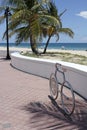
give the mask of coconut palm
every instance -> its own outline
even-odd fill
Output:
[[[50,11],[48,11],[50,15],[55,17],[56,19],[60,20],[61,26],[57,26],[57,27],[52,25],[51,24],[47,30],[48,39],[45,46],[43,53],[46,53],[47,48],[49,44],[49,42],[51,38],[51,37],[55,35],[57,39],[55,40],[58,41],[59,39],[59,34],[62,33],[67,35],[71,37],[72,39],[74,34],[73,31],[69,28],[63,28],[62,25],[61,19],[60,19],[63,14],[65,13],[66,9],[61,13],[59,15],[57,9],[53,1],[52,2],[51,0],[50,5],[48,10]],[[46,23],[45,22],[45,24],[46,24]],[[48,26],[48,25],[47,24],[47,26]]]

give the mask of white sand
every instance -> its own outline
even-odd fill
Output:
[[[87,51],[83,50],[85,51],[81,50],[83,51],[79,50],[81,51],[77,50],[69,50],[55,49],[47,49],[47,52],[60,52],[67,53],[76,54],[80,55],[85,56],[87,57]],[[9,47],[9,51],[13,52],[18,51],[22,52],[20,51],[26,52],[27,51],[31,51],[31,49],[29,48],[23,48],[13,47]],[[6,51],[7,50],[6,47],[0,47],[0,51]]]
[[[30,51],[32,49],[27,48],[23,48],[13,47],[9,47],[9,51]],[[8,49],[5,47],[0,47],[0,51],[4,51]]]

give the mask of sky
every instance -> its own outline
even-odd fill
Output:
[[[59,14],[65,10],[66,8],[67,10],[61,17],[62,24],[64,28],[68,28],[72,29],[73,33],[74,31],[74,35],[73,39],[68,36],[64,34],[60,34],[60,38],[58,42],[63,43],[87,43],[87,0],[52,0],[56,3],[55,4],[57,7]],[[2,41],[3,34],[6,28],[5,24],[4,22],[1,26],[0,24],[0,43],[5,42],[7,41],[3,40]],[[15,36],[14,36],[8,40],[10,40],[10,42],[15,42]],[[56,38],[54,37],[52,37],[50,42],[56,42]],[[1,3],[1,0],[0,1]]]

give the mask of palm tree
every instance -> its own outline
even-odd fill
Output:
[[[43,37],[42,32],[42,25],[43,25],[42,21],[48,22],[49,20],[53,25],[60,26],[60,21],[54,17],[49,15],[48,14],[47,6],[43,5],[42,0],[18,0],[20,1],[14,0],[9,0],[10,4],[13,4],[14,6],[15,7],[10,9],[13,9],[13,14],[9,23],[9,30],[11,31],[9,35],[10,36],[11,36],[15,33],[17,34],[16,37],[16,42],[19,43],[23,41],[25,41],[30,40],[31,48],[34,53],[37,54],[39,53],[37,49],[37,45],[42,38]],[[18,3],[22,2],[21,3],[21,4]]]
[[[45,46],[43,53],[43,54],[46,53],[47,48],[49,44],[49,42],[52,36],[56,35],[57,39],[56,41],[60,40],[59,39],[59,34],[62,33],[71,37],[72,39],[74,34],[72,30],[68,28],[62,28],[62,27],[56,30],[55,27],[51,27],[48,29],[52,31],[49,31],[48,38],[48,39]]]
[[[56,7],[54,3],[51,1],[50,4],[49,8],[50,7],[48,10],[50,11],[48,11],[51,16],[53,16],[60,21],[60,26],[56,26],[50,25],[47,31],[48,39],[45,46],[43,53],[43,54],[46,53],[47,48],[49,44],[49,42],[52,36],[56,35],[57,40],[56,41],[60,40],[59,39],[59,34],[62,33],[67,35],[71,37],[72,39],[74,34],[73,31],[69,28],[64,28],[62,27],[62,23],[60,17],[65,13],[66,9],[61,13],[58,15],[58,12]],[[46,23],[45,22],[45,24],[46,24]],[[48,28],[48,25],[47,26]]]

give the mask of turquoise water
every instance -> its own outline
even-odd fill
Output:
[[[87,50],[87,43],[49,43],[48,49],[59,49],[72,50]],[[19,47],[26,48],[30,48],[30,44],[28,43],[22,43],[18,45],[17,45],[14,43],[9,43],[9,46],[12,47],[16,47],[21,48]],[[0,47],[6,47],[6,43],[0,43]],[[39,45],[39,48],[44,48],[45,44],[43,43]]]

